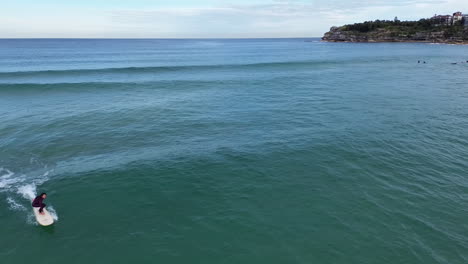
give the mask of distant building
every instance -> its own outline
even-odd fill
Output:
[[[445,25],[447,26],[452,25],[452,16],[448,15],[434,15],[431,19],[436,21],[438,25]]]
[[[452,17],[453,24],[458,23],[456,22],[461,22],[463,19],[463,14],[461,12],[457,12],[453,14],[453,19]]]
[[[463,17],[464,26],[467,27],[468,27],[468,14],[464,14]]]

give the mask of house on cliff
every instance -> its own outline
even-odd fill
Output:
[[[468,27],[468,14],[464,14],[463,17],[463,22],[465,27]]]
[[[454,25],[455,23],[463,20],[463,16],[462,12],[455,12],[453,15],[453,21]]]
[[[463,24],[468,27],[468,15],[458,11],[458,12],[453,13],[453,15],[434,15],[431,19],[436,22],[436,25],[441,26],[449,26],[459,24]]]
[[[444,26],[448,26],[452,25],[452,20],[453,20],[452,16],[448,15],[434,15],[431,19],[435,21],[436,21],[437,25]]]
[[[463,19],[463,16],[462,12],[457,11],[459,12],[455,12],[452,17],[452,23],[453,25],[457,24],[462,23]]]

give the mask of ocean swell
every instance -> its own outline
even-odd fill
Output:
[[[279,68],[290,67],[320,67],[327,66],[371,62],[364,59],[362,60],[324,60],[302,61],[269,62],[240,64],[223,64],[201,65],[184,65],[162,66],[121,67],[101,68],[92,69],[92,68],[56,70],[28,71],[0,72],[0,77],[6,78],[23,77],[37,77],[64,76],[62,75],[71,76],[75,75],[80,76],[86,74],[120,74],[145,73],[159,73],[179,71],[213,70],[224,69],[228,70],[243,69]]]

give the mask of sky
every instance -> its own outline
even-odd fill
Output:
[[[78,1],[62,0],[0,0],[0,38],[270,38],[293,37],[320,37],[332,26],[378,19],[393,19],[396,15],[401,20],[414,20],[438,14],[449,14],[459,11],[468,13],[468,0],[249,0],[198,0],[194,1],[184,0],[161,1],[157,0],[82,0]]]

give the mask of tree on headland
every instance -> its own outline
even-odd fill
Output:
[[[357,23],[344,26],[345,30],[350,31],[355,31],[364,33],[382,29],[395,30],[404,32],[405,31],[413,32],[414,31],[420,31],[429,30],[437,27],[447,28],[451,27],[454,31],[459,30],[459,26],[460,28],[462,24],[461,20],[452,26],[448,26],[443,24],[437,19],[421,19],[417,21],[400,21],[396,16],[393,21],[387,20],[382,20],[368,21],[361,23]]]

